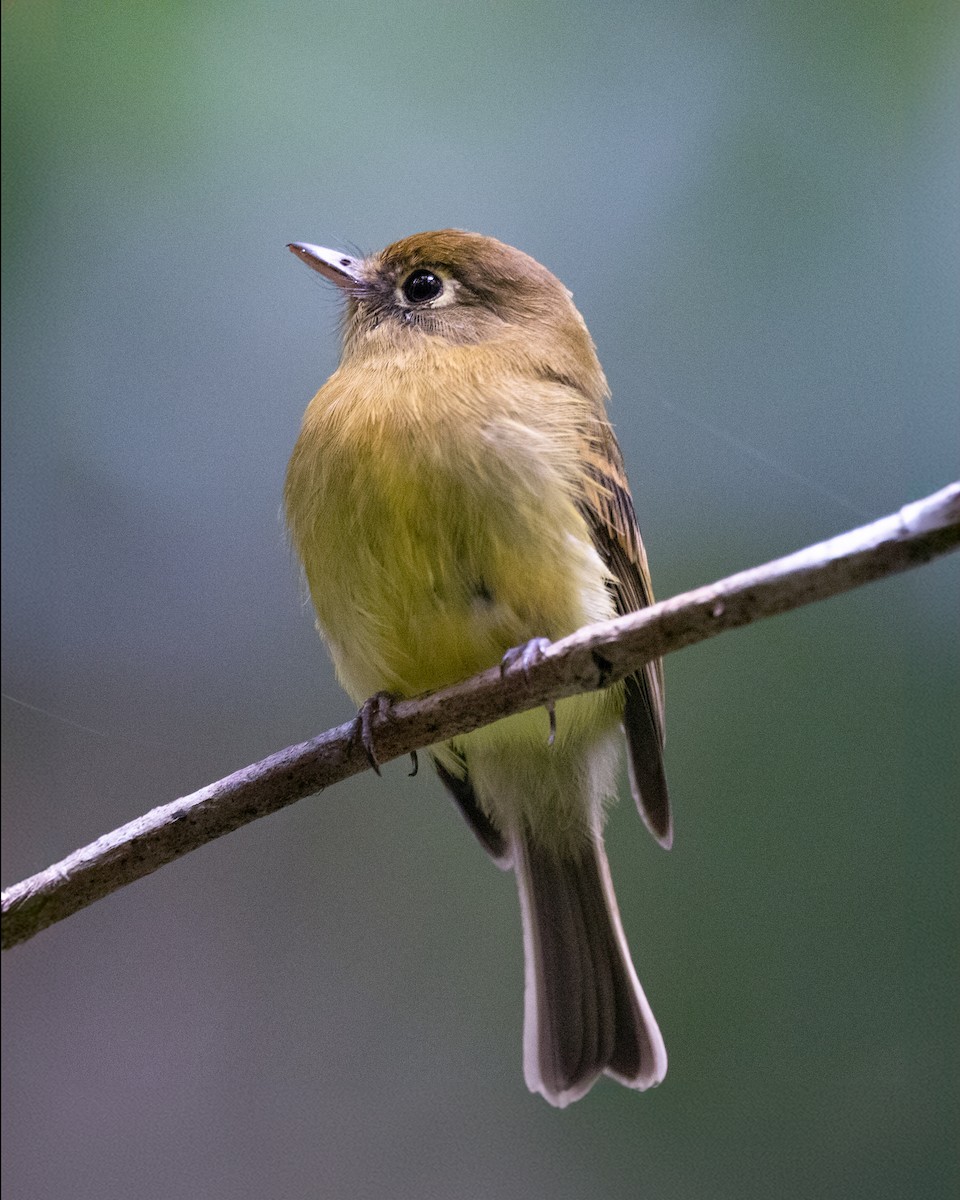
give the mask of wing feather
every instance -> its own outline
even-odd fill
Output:
[[[600,418],[585,440],[582,458],[582,510],[595,545],[611,576],[610,587],[620,616],[647,606],[653,602],[648,562],[624,468],[623,459],[611,426]],[[631,788],[641,816],[654,837],[667,849],[672,844],[673,828],[663,762],[664,732],[664,694],[662,660],[650,662],[625,681],[624,727],[628,746],[628,765]]]

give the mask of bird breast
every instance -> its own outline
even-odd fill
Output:
[[[372,361],[341,367],[310,404],[289,469],[286,493],[290,531],[302,560],[318,619],[345,687],[358,702],[379,689],[409,696],[455,682],[499,661],[507,649],[535,636],[558,637],[613,612],[604,569],[577,506],[576,481],[570,477],[571,443],[577,438],[576,407],[560,384],[486,375],[457,347],[455,362],[405,363],[395,355],[380,369]],[[522,392],[537,389],[535,405]]]

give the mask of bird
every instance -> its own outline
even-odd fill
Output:
[[[368,257],[302,242],[288,244],[295,256],[338,288],[344,301],[340,363],[306,409],[285,477],[284,502],[288,532],[339,680],[360,711],[451,685],[498,663],[534,663],[546,644],[589,624],[653,603],[649,569],[621,453],[606,411],[609,389],[588,329],[567,288],[533,257],[495,238],[455,228],[409,235]],[[664,768],[663,672],[658,659],[611,687],[509,717],[429,748],[435,771],[483,848],[518,883],[525,964],[523,1058],[526,1086],[560,1108],[584,1096],[602,1074],[641,1091],[662,1081],[668,1064],[664,1042],[631,960],[602,839],[605,811],[615,795],[624,732],[629,781],[639,812],[658,843],[669,849],[674,834]],[[369,724],[361,722],[368,751],[376,761]]]

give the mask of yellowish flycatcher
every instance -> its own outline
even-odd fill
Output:
[[[338,676],[355,703],[380,692],[406,698],[457,682],[502,660],[512,649],[530,662],[541,638],[558,639],[584,624],[640,608],[652,601],[647,561],[617,443],[604,409],[609,390],[590,335],[566,288],[532,257],[491,238],[452,229],[410,236],[365,259],[300,242],[289,249],[340,289],[346,299],[341,364],[308,406],[288,470],[284,497],[288,524]],[[632,964],[613,891],[602,836],[604,804],[615,793],[621,724],[626,733],[631,788],[646,825],[668,848],[672,830],[663,765],[662,665],[656,661],[612,689],[562,700],[549,719],[543,710],[510,717],[431,749],[436,770],[482,844],[500,866],[513,869],[518,881],[526,963],[524,1061],[526,1084],[558,1107],[580,1098],[603,1072],[641,1090],[662,1080],[667,1062],[663,1041]]]

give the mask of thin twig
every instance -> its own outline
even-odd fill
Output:
[[[882,519],[790,555],[614,620],[588,626],[546,648],[539,663],[504,670],[494,667],[458,685],[415,700],[397,702],[386,715],[374,716],[371,728],[382,763],[524,710],[617,682],[651,660],[723,632],[857,587],[875,579],[915,567],[960,545],[960,482]],[[3,892],[2,898],[2,945],[5,949],[205,843],[370,767],[354,721],[274,754],[192,794],[155,809]]]

